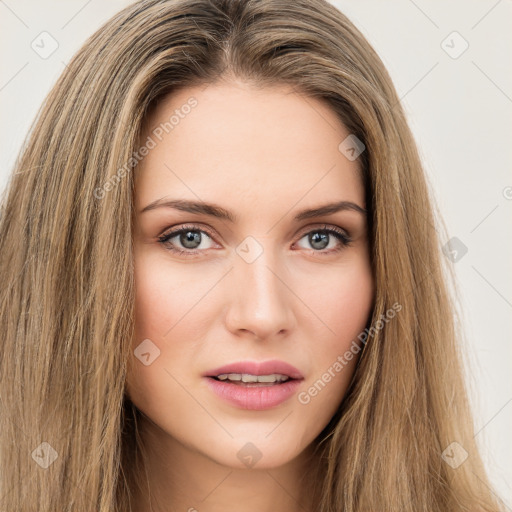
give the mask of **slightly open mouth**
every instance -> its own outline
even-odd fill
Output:
[[[236,386],[245,387],[266,387],[279,386],[292,381],[297,380],[289,377],[285,380],[277,380],[269,382],[245,382],[241,380],[232,380],[228,378],[221,379],[218,377],[210,376],[209,378],[215,380],[224,384],[231,384]]]
[[[220,398],[225,401],[236,407],[248,410],[264,410],[276,407],[292,397],[297,391],[303,378],[293,378],[286,374],[270,374],[262,375],[235,373],[226,373],[214,375],[218,372],[213,372],[209,375],[205,375],[207,387]]]

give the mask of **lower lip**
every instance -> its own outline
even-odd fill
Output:
[[[291,379],[283,383],[269,386],[244,386],[217,380],[210,377],[206,377],[207,383],[211,390],[221,398],[240,408],[251,410],[264,410],[279,406],[281,404],[296,393],[301,381],[297,379]]]

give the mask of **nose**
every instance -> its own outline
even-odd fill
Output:
[[[261,340],[268,339],[278,335],[282,336],[291,331],[295,324],[293,305],[297,299],[288,284],[289,277],[285,267],[274,258],[269,248],[263,248],[263,252],[256,260],[249,263],[241,257],[236,256],[233,269],[230,273],[230,281],[228,285],[230,290],[228,310],[225,321],[228,329],[235,334],[249,332]]]

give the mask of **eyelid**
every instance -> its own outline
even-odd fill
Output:
[[[175,231],[179,231],[185,229],[200,231],[204,231],[211,238],[216,241],[214,236],[209,228],[205,226],[200,223],[192,223],[188,224],[186,223],[184,224],[180,224],[166,228],[161,234],[157,236],[158,239],[162,238],[171,233]],[[349,239],[351,234],[345,229],[335,225],[330,225],[326,223],[319,223],[315,224],[306,226],[300,230],[296,236],[303,236],[311,231],[315,229],[322,230],[326,230],[330,229],[342,231]]]
[[[201,224],[186,224],[188,223],[180,225],[180,224],[165,229],[161,234],[157,236],[157,240],[161,240],[166,238],[170,235],[172,235],[171,238],[180,234],[180,232],[188,230],[193,231],[203,232],[207,234],[214,242],[220,245],[217,241],[215,236],[210,229]]]
[[[316,230],[320,231],[329,230],[338,231],[344,234],[347,238],[351,238],[349,232],[345,229],[335,225],[331,225],[326,223],[320,223],[306,226],[301,230],[300,229],[298,236],[302,237],[312,231]]]

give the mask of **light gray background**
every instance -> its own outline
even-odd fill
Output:
[[[501,496],[512,506],[512,455],[510,435],[512,420],[512,352],[510,343],[512,311],[512,240],[510,226],[512,203],[512,125],[511,121],[512,105],[512,0],[395,0],[340,0],[332,2],[348,16],[371,42],[388,68],[404,106],[421,152],[432,188],[449,230],[449,237],[457,237],[469,250],[454,266],[463,296],[461,304],[467,336],[467,351],[471,369],[468,375],[475,412],[476,437],[481,446],[491,478]],[[0,92],[0,191],[4,189],[18,151],[39,106],[71,57],[90,34],[112,15],[131,2],[123,0],[4,0],[0,0],[0,53],[1,59]],[[40,34],[47,31],[58,43],[57,51],[43,59],[32,49],[31,44],[43,46]],[[454,59],[463,47],[465,40],[470,47]],[[47,38],[45,48],[51,48]]]

